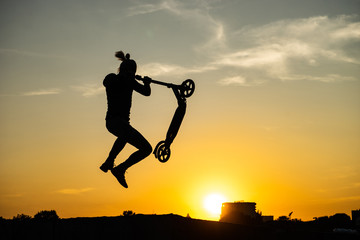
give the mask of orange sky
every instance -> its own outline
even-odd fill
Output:
[[[227,201],[249,201],[257,203],[257,208],[265,215],[281,216],[294,212],[292,217],[310,220],[314,217],[344,213],[349,214],[360,206],[360,124],[359,17],[355,9],[359,9],[359,3],[352,1],[329,1],[325,7],[321,1],[275,1],[271,4],[255,1],[185,1],[165,0],[148,3],[128,1],[99,3],[38,1],[34,3],[1,2],[0,23],[2,35],[0,49],[0,217],[11,218],[20,213],[33,215],[42,210],[56,210],[60,217],[115,216],[126,210],[147,214],[173,213],[196,218],[217,220],[219,216],[213,215],[204,209],[204,200],[208,194],[217,193],[223,195]],[[106,97],[102,82],[106,74],[116,71],[119,63],[112,55],[118,50],[129,51],[138,64],[138,73],[159,80],[178,84],[190,77],[196,82],[195,94],[188,99],[187,112],[179,132],[171,148],[171,158],[166,164],[160,163],[152,155],[129,170],[126,176],[130,189],[123,189],[110,173],[104,174],[99,169],[115,139],[105,128]],[[130,123],[147,138],[153,147],[164,138],[177,104],[172,91],[162,86],[152,85],[152,96],[146,97],[134,94]],[[118,164],[135,150],[129,145],[117,158]]]

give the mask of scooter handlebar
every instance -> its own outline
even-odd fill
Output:
[[[161,85],[166,86],[173,89],[179,90],[181,95],[186,98],[190,97],[193,93],[195,89],[195,84],[193,80],[192,79],[188,79],[184,81],[181,85],[176,85],[171,83],[167,83],[155,80],[152,79],[146,76],[144,77],[139,76],[141,75],[137,75],[134,77],[138,80],[150,82],[152,83]]]
[[[175,86],[174,84],[168,83],[163,82],[152,79],[149,77],[145,76],[143,77],[139,75],[137,75],[136,74],[135,79],[143,81],[147,81],[155,84],[163,85],[169,87]]]
[[[150,82],[153,80],[151,78],[147,76],[141,77],[140,75],[136,75],[135,78],[135,79],[140,80],[146,82]]]
[[[135,79],[139,80],[143,80],[143,78],[139,75],[135,75]]]

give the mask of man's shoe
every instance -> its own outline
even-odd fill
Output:
[[[114,164],[113,162],[105,161],[100,167],[101,170],[106,173],[107,171],[113,169]]]
[[[119,165],[119,166],[116,167],[111,169],[111,173],[115,176],[118,181],[124,188],[128,188],[128,186],[125,179],[125,174],[126,170]]]

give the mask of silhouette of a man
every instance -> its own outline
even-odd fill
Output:
[[[134,79],[137,67],[136,62],[130,58],[130,54],[125,54],[121,51],[115,53],[115,56],[123,62],[120,65],[118,74],[110,74],[105,77],[103,84],[106,89],[108,107],[106,117],[106,127],[108,131],[117,137],[107,159],[99,168],[106,173],[109,169],[123,187],[127,188],[128,186],[125,179],[125,173],[128,168],[150,155],[152,151],[152,147],[146,139],[134,128],[130,124],[130,110],[132,102],[132,94],[134,90],[139,93],[145,96],[150,96],[151,92],[150,83],[150,78],[146,77],[143,85]],[[137,148],[138,150],[131,154],[127,160],[115,167],[114,166],[114,160],[125,146],[127,142]]]

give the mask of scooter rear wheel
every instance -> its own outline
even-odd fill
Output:
[[[154,152],[155,156],[160,162],[164,163],[168,161],[170,157],[171,153],[171,152],[170,148],[166,146],[165,141],[162,141],[157,144],[157,145]]]

